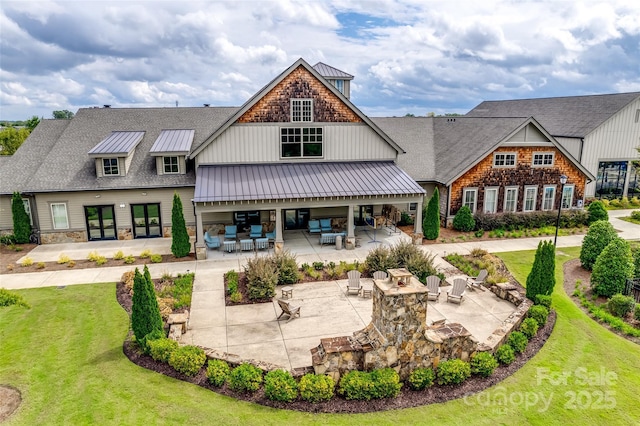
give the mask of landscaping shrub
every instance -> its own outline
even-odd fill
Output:
[[[185,222],[183,211],[183,207],[180,196],[174,191],[172,210],[172,238],[171,251],[174,256],[178,258],[187,256],[190,251],[191,245]]]
[[[621,293],[625,290],[626,280],[632,277],[634,272],[634,266],[629,243],[621,238],[616,238],[609,243],[598,257],[593,267],[593,271],[591,277],[591,284],[594,294],[601,296],[610,297],[617,293]]]
[[[208,361],[207,374],[208,381],[215,387],[221,387],[225,382],[229,376],[231,370],[227,362],[223,360],[216,359],[212,359]]]
[[[124,258],[124,254],[122,250],[120,250],[115,253],[114,252],[113,259],[116,260],[122,260]]]
[[[589,224],[593,223],[600,220],[608,221],[608,214],[602,201],[598,200],[594,200],[596,201],[591,202],[587,208],[589,216],[588,220]]]
[[[152,341],[160,339],[165,338],[166,336],[163,330],[157,330],[157,329],[152,331],[145,336],[143,338],[140,343],[141,348],[145,354],[149,354],[150,349],[149,344]]]
[[[31,230],[30,219],[25,210],[22,198],[19,192],[14,192],[12,198],[11,204],[13,223],[13,233],[15,242],[20,244],[29,243],[29,239],[31,234]]]
[[[616,294],[611,297],[607,303],[607,309],[614,315],[618,317],[624,318],[628,313],[633,311],[635,307],[635,301],[633,297],[629,296],[625,296],[621,294]]]
[[[404,266],[423,283],[426,283],[426,278],[431,275],[437,275],[438,272],[434,265],[435,254],[430,255],[422,251],[414,245],[410,246],[417,249],[415,253],[411,254],[406,261]]]
[[[187,274],[180,274],[173,280],[173,284],[172,295],[174,299],[173,308],[176,309],[180,309],[185,308],[191,305],[191,300],[193,284],[195,273],[189,273]]]
[[[538,324],[539,328],[545,326],[549,312],[549,311],[545,306],[539,305],[533,305],[529,310],[526,317],[535,319]]]
[[[432,196],[429,201],[426,209],[424,212],[424,217],[422,226],[424,237],[428,240],[435,240],[439,237],[440,223],[439,189],[436,187]]]
[[[238,303],[242,301],[242,295],[240,292],[236,291],[230,295],[230,301],[234,303]]]
[[[333,380],[330,376],[324,375],[306,374],[301,378],[298,386],[299,388],[301,398],[306,401],[313,403],[330,400],[333,397],[334,393],[335,384]]]
[[[25,307],[30,309],[30,306],[22,296],[16,293],[10,291],[0,287],[0,307],[12,306],[13,305]]]
[[[545,295],[539,294],[535,296],[535,304],[544,306],[548,309],[550,309],[552,301],[552,295]]]
[[[161,263],[162,261],[162,255],[158,254],[151,254],[150,257],[150,261],[153,263]]]
[[[513,349],[509,344],[504,344],[497,349],[495,355],[496,360],[501,364],[508,365],[512,363],[515,359],[515,354]]]
[[[372,273],[378,271],[384,271],[395,268],[398,266],[395,260],[391,254],[391,250],[387,246],[379,245],[370,251],[369,252],[366,258],[365,263],[367,270]]]
[[[459,384],[471,376],[471,371],[470,364],[459,359],[450,359],[452,360],[443,361],[438,364],[436,376],[437,376],[436,382],[440,385]]]
[[[148,341],[149,353],[154,360],[163,362],[168,363],[171,356],[173,352],[177,350],[179,346],[178,342],[171,339],[165,338]]]
[[[522,332],[530,341],[537,333],[539,326],[537,320],[533,318],[525,318],[519,327],[519,331]]]
[[[318,271],[322,271],[324,268],[324,263],[320,261],[314,261],[312,265],[315,270]]]
[[[278,276],[276,268],[273,262],[268,257],[255,257],[247,260],[247,264],[245,268],[245,272],[247,280],[247,286],[248,296],[250,300],[261,299],[267,299],[275,296],[275,287],[278,281]]]
[[[145,249],[140,253],[139,258],[144,259],[149,258],[152,254],[151,250],[147,249]]]
[[[599,255],[610,242],[617,237],[616,232],[610,222],[606,221],[596,221],[590,225],[588,231],[583,240],[580,253],[580,260],[583,267],[591,271]]]
[[[162,331],[163,325],[161,316],[156,298],[154,287],[152,282],[145,277],[148,276],[148,269],[145,264],[145,275],[140,274],[138,268],[135,268],[133,289],[131,323],[134,334],[139,344],[145,336],[155,330]]]
[[[397,225],[400,226],[414,225],[414,221],[410,214],[406,212],[401,212],[401,218]]]
[[[636,321],[640,321],[640,304],[636,304],[634,313],[634,317]]]
[[[487,352],[478,352],[471,358],[470,365],[470,369],[472,374],[478,375],[482,377],[486,377],[490,376],[498,365],[498,363],[495,358],[491,353]]]
[[[172,366],[175,370],[188,376],[195,376],[205,364],[206,360],[206,355],[203,349],[194,346],[188,345],[180,347],[172,352],[169,358],[169,365]]]
[[[538,245],[531,271],[527,278],[526,285],[526,297],[532,300],[538,295],[550,295],[553,291],[555,284],[555,247],[551,241],[541,241]]]
[[[124,257],[123,260],[125,264],[133,264],[135,261],[135,257],[132,255],[128,255]]]
[[[526,348],[528,341],[526,335],[521,332],[517,331],[513,331],[509,336],[507,340],[507,344],[513,348],[515,353],[523,353]]]
[[[471,231],[476,227],[476,223],[470,210],[468,206],[462,206],[458,211],[454,217],[453,224],[453,228],[456,230],[466,232]]]
[[[233,369],[230,374],[227,381],[229,388],[237,392],[253,392],[258,390],[263,381],[262,370],[250,364],[245,363]]]
[[[372,398],[378,399],[383,398],[393,398],[398,395],[402,386],[398,373],[393,368],[383,368],[374,370],[370,373],[372,382],[373,382],[374,386]]]
[[[433,385],[435,378],[435,373],[433,369],[429,368],[417,368],[410,373],[408,380],[408,382],[411,388],[418,391],[423,390]]]
[[[371,378],[370,374],[362,371],[352,370],[343,375],[339,383],[338,393],[344,396],[348,400],[370,400],[373,396],[375,386]]]
[[[289,250],[285,250],[270,257],[270,262],[274,265],[277,276],[277,284],[283,285],[284,284],[292,284],[298,282],[298,267],[295,255],[293,255]]]
[[[640,279],[640,244],[635,244],[632,248],[632,255],[634,266],[634,275],[633,273],[634,278],[636,278]]]
[[[474,215],[476,224],[476,228],[489,231],[498,230],[506,230],[510,231],[522,229],[529,229],[549,227],[555,227],[557,216],[557,212],[551,211],[535,211],[537,212],[517,213],[503,213],[489,214],[478,212]],[[560,228],[576,227],[588,225],[588,211],[577,210],[566,210],[562,211],[559,223]]]
[[[20,264],[23,268],[24,267],[32,266],[34,262],[32,258],[27,256],[21,262]]]
[[[298,384],[289,371],[279,370],[274,370],[266,373],[264,380],[264,387],[265,395],[269,400],[284,402],[289,402],[297,398],[298,392]]]
[[[2,244],[6,246],[12,246],[16,244],[17,242],[15,236],[12,234],[3,234],[5,235],[0,235],[0,244]]]

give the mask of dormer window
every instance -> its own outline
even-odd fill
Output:
[[[179,163],[178,156],[165,156],[163,158],[164,174],[178,174],[179,172]]]
[[[118,158],[103,158],[103,174],[106,176],[118,176],[119,174]]]
[[[195,131],[192,129],[167,129],[161,131],[150,150],[150,155],[156,158],[156,170],[158,175],[181,174],[186,174],[186,157],[193,142]]]
[[[313,122],[313,99],[291,99],[291,122]]]
[[[94,158],[97,177],[105,177],[126,176],[129,167],[135,151],[136,146],[140,143],[146,133],[143,131],[114,131],[88,152],[90,158]]]

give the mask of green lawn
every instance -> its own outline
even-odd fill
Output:
[[[516,374],[486,392],[448,403],[403,410],[359,415],[325,415],[276,410],[223,397],[209,391],[147,371],[132,364],[122,354],[122,341],[128,330],[128,317],[115,301],[115,284],[95,284],[19,291],[33,307],[29,309],[13,307],[0,309],[0,382],[20,388],[24,399],[23,405],[7,424],[31,425],[36,424],[219,424],[230,425],[295,423],[300,424],[421,424],[430,423],[470,425],[483,424],[574,424],[578,418],[580,424],[635,425],[640,417],[638,394],[640,387],[640,347],[611,333],[583,314],[557,286],[554,303],[559,315],[554,333],[541,352]],[[501,254],[518,279],[524,282],[532,262],[534,251]],[[562,249],[558,261],[565,261],[578,255],[578,249]],[[558,264],[558,282],[561,282],[561,268]]]

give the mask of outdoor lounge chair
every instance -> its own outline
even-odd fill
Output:
[[[353,292],[360,295],[361,287],[360,278],[361,274],[358,270],[352,270],[348,272],[348,278],[347,295]]]
[[[320,219],[320,226],[321,232],[331,232],[332,230],[331,219]]]
[[[383,271],[377,271],[373,273],[373,279],[376,280],[385,280],[389,277],[388,276],[387,272]]]
[[[261,238],[262,236],[262,225],[251,225],[249,238]]]
[[[463,299],[467,284],[466,280],[462,278],[456,278],[454,281],[453,286],[447,293],[447,301],[450,302],[452,301],[456,303],[460,304]]]
[[[211,237],[208,232],[205,232],[204,236],[204,240],[206,245],[209,249],[216,249],[220,247],[221,245],[219,236]]]
[[[288,318],[287,323],[296,317],[300,317],[300,307],[296,307],[285,301],[277,298],[278,305],[282,309],[282,313],[278,316],[277,321],[285,314],[289,315],[289,320]]]
[[[319,233],[321,232],[320,221],[318,220],[309,220],[308,225],[308,232],[313,234],[314,233]]]
[[[233,240],[237,239],[237,226],[235,225],[229,225],[225,226],[225,234],[224,238],[227,239],[233,239]]]
[[[483,285],[488,275],[488,271],[485,269],[481,269],[478,274],[476,278],[472,277],[467,278],[467,284],[473,289],[477,288],[483,291],[485,291]]]
[[[265,237],[270,241],[274,241],[276,237],[276,230],[274,227],[273,231],[265,233]]]
[[[435,301],[437,302],[441,293],[440,286],[441,278],[435,275],[427,276],[426,283],[428,291],[428,300]]]

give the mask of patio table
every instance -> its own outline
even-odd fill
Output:
[[[224,246],[224,250],[229,253],[236,251],[236,241],[234,240],[228,240],[230,241],[225,241],[223,242]]]

